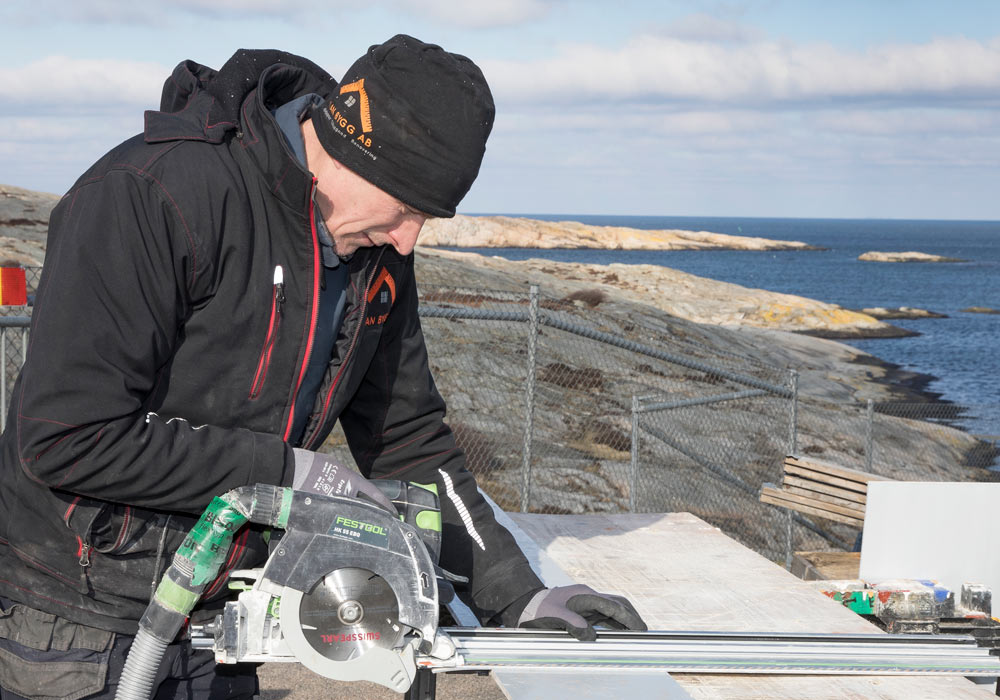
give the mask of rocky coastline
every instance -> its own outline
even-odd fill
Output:
[[[502,216],[470,216],[458,215],[450,219],[433,219],[428,221],[421,233],[420,245],[426,247],[501,248],[531,248],[544,249],[577,248],[649,250],[791,250],[825,250],[802,242],[729,235],[704,231],[670,230],[648,230],[614,226],[596,226],[574,221],[550,221]]]
[[[61,198],[57,195],[33,191],[13,186],[0,184],[0,265],[29,267],[42,265],[44,257],[44,251],[50,213]]]

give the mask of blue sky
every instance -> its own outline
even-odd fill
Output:
[[[364,3],[327,0],[3,0],[0,13],[0,182],[61,194],[89,164],[116,143],[141,130],[143,109],[156,108],[164,77],[184,58],[219,68],[237,48],[280,48],[307,56],[337,76],[369,46],[402,31],[470,57],[481,66],[492,87],[499,112],[481,174],[459,212],[888,218],[1000,219],[997,166],[1000,156],[1000,6],[995,0],[936,2],[892,0],[722,0],[592,2],[588,0],[392,0]]]

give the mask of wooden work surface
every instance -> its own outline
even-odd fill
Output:
[[[782,569],[691,514],[551,515],[513,513],[508,515],[522,533],[516,533],[530,557],[541,557],[543,566],[558,565],[570,578],[605,592],[629,596],[652,629],[668,630],[845,633],[877,633],[877,628]],[[828,700],[969,700],[995,698],[992,685],[978,685],[958,677],[701,675],[670,674],[695,700],[720,699],[761,700],[789,699]],[[522,532],[533,542],[523,542]]]

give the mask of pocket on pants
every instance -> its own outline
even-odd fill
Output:
[[[103,689],[107,680],[109,661],[114,634],[70,622],[56,616],[5,600],[0,599],[0,684],[5,690],[32,700],[77,700],[96,693]]]

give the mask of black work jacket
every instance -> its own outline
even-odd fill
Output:
[[[290,485],[293,475],[292,445],[288,443],[296,397],[313,347],[321,270],[312,177],[289,150],[269,110],[305,93],[329,94],[336,84],[308,62],[286,54],[275,64],[273,52],[240,52],[219,73],[190,62],[181,63],[167,81],[160,111],[147,113],[145,131],[111,151],[82,176],[52,213],[45,264],[36,298],[28,358],[12,394],[10,417],[0,445],[0,595],[80,623],[132,634],[156,584],[182,538],[213,497],[239,486],[259,482]],[[540,584],[508,532],[496,523],[444,421],[445,407],[431,376],[418,316],[413,259],[388,247],[361,249],[352,257],[344,321],[300,446],[317,449],[339,418],[358,466],[365,475],[439,484],[443,520],[442,566],[471,578],[470,593],[485,620]],[[248,527],[236,536],[225,570],[259,565],[267,551],[261,534]],[[225,594],[224,574],[206,590],[202,605]],[[283,286],[274,285],[275,266],[283,268]]]

